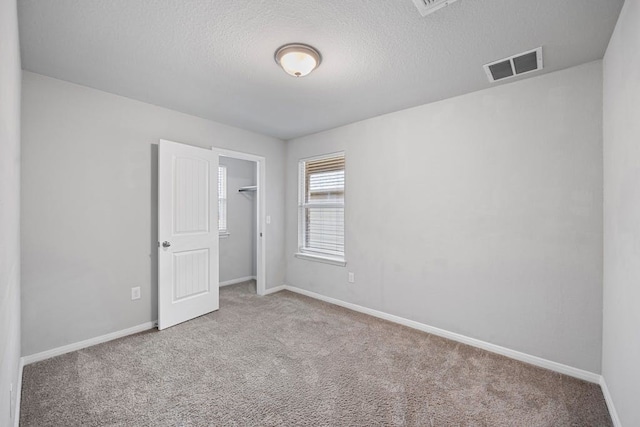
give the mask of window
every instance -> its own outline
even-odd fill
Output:
[[[344,211],[345,189],[345,159],[343,153],[338,153],[300,161],[299,166],[300,177],[299,182],[299,255],[315,257],[330,261],[335,261],[340,265],[344,265]]]
[[[226,166],[219,166],[218,171],[218,227],[219,233],[227,233],[227,170]]]

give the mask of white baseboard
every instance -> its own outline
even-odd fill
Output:
[[[554,371],[590,382],[599,384],[601,375],[538,357],[476,339],[411,320],[333,298],[322,295],[293,286],[285,285],[284,289],[362,313],[403,325],[415,329],[489,351],[495,353],[517,360]]]
[[[23,357],[24,365],[26,365],[78,350],[98,344],[106,342],[123,337],[152,329],[156,327],[157,321],[153,321],[122,330],[114,332],[75,343],[34,354]]]
[[[602,375],[600,381],[600,385],[610,414],[614,427],[622,427],[622,425],[614,405],[613,400],[608,389],[605,379]]]
[[[13,413],[14,413],[13,426],[15,427],[19,427],[20,418],[21,396],[22,382],[24,363],[24,359],[22,356],[19,361],[18,374],[18,379],[16,384],[16,388],[15,393],[16,391],[15,405]]]
[[[248,276],[239,278],[235,279],[229,280],[223,282],[219,282],[219,287],[222,287],[244,282],[251,280],[257,280],[256,276]]]
[[[275,287],[266,289],[263,295],[267,295],[275,293],[286,289],[286,285],[282,285]]]

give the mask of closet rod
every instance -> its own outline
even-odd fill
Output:
[[[242,192],[253,192],[257,191],[257,186],[245,186],[247,187],[242,187],[237,191]]]

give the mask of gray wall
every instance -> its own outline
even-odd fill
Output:
[[[268,187],[266,209],[273,220],[265,231],[267,249],[266,288],[282,285],[284,274],[283,247],[284,226],[283,197],[285,143],[279,140],[92,89],[31,73],[25,71],[23,87],[22,250],[23,298],[22,313],[23,333],[22,354],[27,355],[149,322],[157,318],[157,143],[160,138],[206,147],[214,146],[265,156]],[[136,301],[129,300],[132,286],[141,286],[142,298]]]
[[[603,374],[623,426],[640,426],[640,315],[640,0],[627,0],[624,6],[604,60],[604,295]]]
[[[243,278],[256,275],[255,253],[256,249],[256,192],[238,192],[239,188],[256,184],[256,163],[249,161],[224,157],[220,157],[220,164],[227,166],[227,228],[229,235],[220,239],[220,282]]]
[[[2,0],[0,4],[0,426],[11,425],[12,413],[15,414],[15,391],[18,378],[18,369],[20,353],[20,174],[20,109],[21,75],[16,4],[15,0]],[[9,391],[12,386],[14,391],[9,405]]]
[[[288,142],[287,157],[286,235],[287,283],[331,297],[403,317],[599,374],[601,366],[602,280],[602,90],[601,61],[382,116]],[[297,243],[297,162],[301,158],[341,150],[346,152],[346,268],[293,258]],[[348,271],[355,272],[356,284],[347,284]]]

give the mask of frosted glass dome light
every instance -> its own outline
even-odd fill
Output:
[[[275,60],[287,74],[296,77],[303,77],[307,75],[320,65],[321,57],[318,51],[311,46],[300,44],[288,44],[279,48],[275,54]]]

